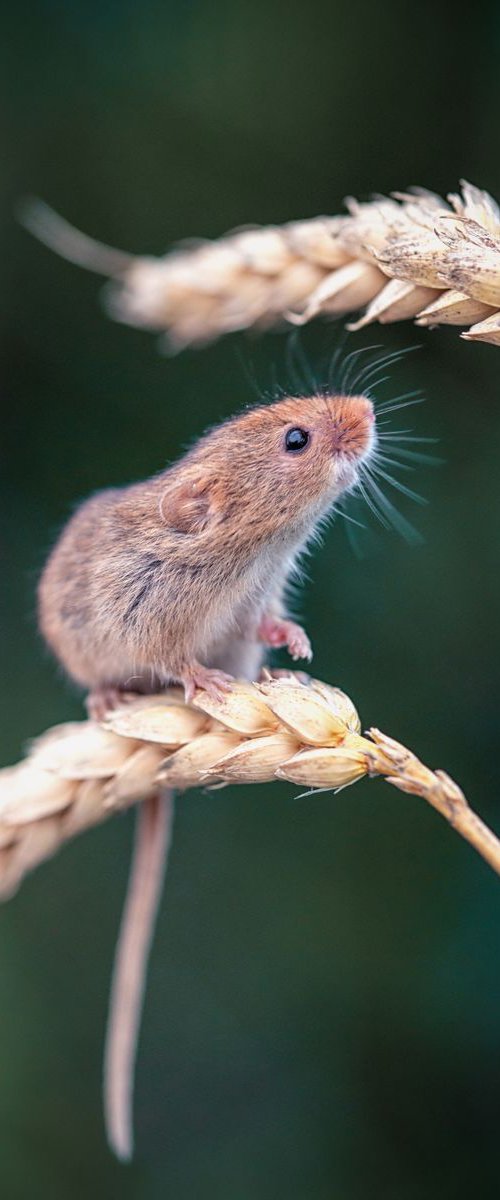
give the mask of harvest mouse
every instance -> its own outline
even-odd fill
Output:
[[[318,394],[307,397],[290,397],[248,409],[205,434],[181,460],[147,481],[100,492],[81,504],[64,529],[47,562],[39,586],[39,624],[46,641],[70,676],[88,691],[88,714],[97,720],[132,693],[156,690],[172,682],[182,684],[188,703],[200,687],[218,698],[230,689],[233,677],[257,679],[265,647],[287,647],[294,660],[313,657],[307,633],[286,614],[285,591],[302,552],[342,494],[356,487],[361,465],[369,458],[376,440],[373,406],[367,397]],[[139,806],[139,832],[133,876],[118,952],[108,1032],[106,1094],[108,1132],[114,1148],[121,1158],[130,1158],[132,1143],[130,1112],[131,1083],[147,953],[161,885],[164,855],[158,827],[158,799]]]

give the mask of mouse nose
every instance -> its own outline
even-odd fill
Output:
[[[373,403],[368,397],[362,396],[357,397],[352,397],[351,400],[355,406],[360,415],[363,414],[368,421],[374,422],[375,418]]]
[[[375,417],[372,401],[364,396],[357,397],[342,397],[336,409],[332,422],[332,453],[341,453],[353,458],[360,457],[368,451],[373,441]]]

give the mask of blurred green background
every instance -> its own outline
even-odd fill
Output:
[[[202,1200],[456,1200],[497,1195],[500,1082],[500,894],[498,878],[426,805],[374,781],[341,793],[298,800],[289,786],[187,794],[179,803],[173,853],[152,961],[139,1061],[136,1105],[137,1159],[129,1169],[115,1164],[105,1145],[100,1106],[100,1064],[111,960],[127,873],[132,814],[83,837],[27,880],[18,897],[0,911],[0,1190],[8,1200],[87,1198]],[[52,539],[74,503],[94,488],[152,474],[202,428],[252,398],[241,357],[267,386],[272,364],[285,379],[285,336],[237,337],[169,361],[158,354],[154,337],[113,324],[99,311],[97,280],[57,259],[14,224],[13,205],[26,192],[40,195],[81,228],[125,249],[158,253],[186,235],[217,236],[235,225],[338,212],[345,194],[366,195],[418,183],[445,192],[463,175],[500,197],[498,156],[500,16],[495,4],[476,5],[469,21],[452,20],[445,6],[268,0],[134,3],[21,2],[3,11],[2,302],[2,708],[0,762],[15,761],[28,738],[56,722],[81,716],[81,701],[47,657],[35,631],[35,580]],[[500,828],[498,777],[499,550],[500,352],[485,345],[467,346],[453,330],[426,333],[395,326],[350,339],[348,349],[379,341],[389,350],[419,342],[423,348],[397,368],[384,396],[422,386],[429,401],[402,423],[439,439],[444,466],[417,470],[415,484],[431,501],[425,510],[400,505],[425,538],[416,548],[380,528],[360,536],[361,558],[352,553],[344,528],[333,526],[313,562],[302,610],[316,650],[315,672],[351,693],[366,725],[374,722],[456,776],[484,818]],[[307,331],[303,343],[313,365],[340,336],[335,325]]]

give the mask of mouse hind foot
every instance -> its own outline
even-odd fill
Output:
[[[186,703],[191,703],[198,688],[204,691],[213,699],[221,701],[227,693],[231,690],[234,683],[234,677],[219,669],[206,667],[196,661],[182,672],[181,679],[184,689]]]

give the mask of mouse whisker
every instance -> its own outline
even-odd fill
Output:
[[[380,344],[375,344],[370,346],[362,347],[349,353],[343,361],[342,366],[337,385],[338,391],[342,394],[347,394],[350,387],[351,377],[360,357],[364,354],[381,349]],[[333,368],[337,366],[341,348],[339,347],[332,358],[332,362],[330,367],[329,378],[333,388]]]
[[[429,438],[423,437],[411,430],[391,430],[386,433],[379,433],[379,438],[391,439],[391,442],[427,442],[428,445],[434,445],[439,442],[439,438]],[[388,425],[388,421],[380,421],[380,425]]]
[[[329,393],[342,391],[341,387],[336,377],[337,367],[342,356],[345,345],[349,337],[349,332],[345,326],[342,326],[339,332],[337,329],[337,344],[334,350],[329,353],[325,356],[325,372],[326,386]],[[344,364],[350,359],[352,353],[360,353],[359,352],[351,352],[344,360]]]
[[[356,389],[365,390],[369,382],[379,374],[383,370],[390,365],[394,365],[402,359],[407,354],[421,347],[417,346],[412,346],[405,349],[395,351],[379,358],[364,368],[355,379],[353,386]]]
[[[377,416],[381,415],[385,416],[401,408],[413,406],[425,402],[425,397],[418,391],[414,391],[403,394],[379,405],[375,404],[375,411]]]
[[[367,386],[360,388],[364,393],[370,397],[376,389],[381,387],[391,379],[391,376],[388,374],[376,379],[372,380]]]
[[[358,520],[354,518],[349,514],[345,512],[341,505],[334,505],[332,508],[332,512],[339,516],[343,517],[346,521],[362,529],[366,529],[366,525]]]
[[[379,439],[382,438],[399,442],[437,444],[439,440],[437,437],[415,435],[412,429],[392,430],[378,434]],[[387,425],[389,423],[387,420],[379,424]]]
[[[402,470],[409,471],[415,471],[415,466],[402,462],[398,459],[382,453],[375,451],[370,455],[370,462],[375,464],[382,463],[387,465],[391,465]]]
[[[310,393],[315,394],[318,390],[318,382],[304,348],[300,334],[300,330],[296,329],[288,336],[286,348],[286,365],[293,382],[300,387],[299,396],[305,396]]]
[[[386,530],[390,528],[389,523],[375,503],[371,494],[371,480],[365,477],[358,477],[357,487],[363,499],[376,518]]]
[[[424,399],[422,389],[418,389],[414,389],[394,396],[380,403],[376,402],[375,406],[377,410],[384,409],[404,400],[416,398]]]
[[[366,465],[362,469],[366,487],[363,494],[367,500],[368,496],[367,490],[369,488],[372,511],[378,511],[379,518],[387,529],[391,526],[409,542],[415,544],[422,544],[422,537],[415,528],[399,511],[381,489],[374,478],[368,472]],[[384,515],[383,520],[380,514],[380,509]]]
[[[376,410],[376,415],[377,421],[380,416],[386,418],[391,417],[393,413],[402,409],[415,406],[424,402],[424,398],[422,396],[420,399],[416,398],[407,400],[400,402],[395,402],[390,405],[385,406],[380,409]],[[388,424],[386,420],[384,424]]]
[[[372,470],[368,465],[366,469],[372,476],[377,475],[384,479],[393,487],[414,501],[420,504],[428,504],[427,499],[423,497],[418,493],[408,487],[400,481],[380,467],[375,466]]]
[[[389,440],[382,444],[381,449],[397,454],[401,457],[416,464],[427,465],[442,465],[444,460],[437,456],[410,450],[400,446],[397,442],[394,446]]]

